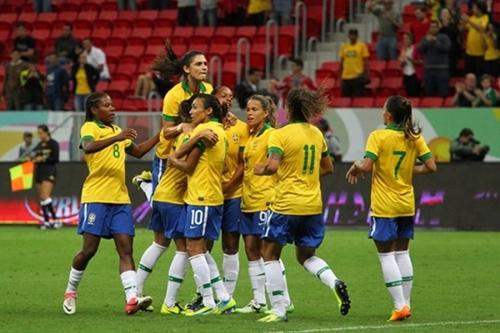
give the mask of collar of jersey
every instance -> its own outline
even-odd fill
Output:
[[[96,119],[94,119],[94,123],[99,127],[102,128],[106,128],[106,125],[100,121]]]
[[[217,118],[213,117],[214,118],[210,118],[209,121],[210,122],[214,122],[219,123],[219,120]]]
[[[184,91],[191,94],[195,94],[190,90],[188,83],[187,82],[187,80],[182,80],[181,83],[181,85]],[[206,92],[206,88],[202,81],[201,83],[200,81],[199,87],[199,91],[200,93],[204,93]]]
[[[396,124],[392,123],[388,125],[384,128],[387,129],[398,131],[402,131],[401,127]]]
[[[273,127],[268,123],[265,123],[261,130],[257,133],[257,137],[258,136],[262,135],[265,131]]]

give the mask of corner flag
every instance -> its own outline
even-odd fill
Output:
[[[10,176],[11,182],[11,188],[12,192],[24,190],[31,189],[33,183],[34,163],[33,161],[29,161],[13,167],[9,169]]]

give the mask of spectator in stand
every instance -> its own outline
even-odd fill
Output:
[[[177,16],[178,26],[198,26],[198,20],[196,6],[196,0],[178,0],[177,5],[178,11]]]
[[[73,33],[72,26],[70,23],[66,23],[63,27],[63,30],[60,36],[56,39],[55,44],[55,52],[59,58],[74,59],[75,57],[75,49],[78,41],[74,38]]]
[[[477,90],[477,79],[474,73],[468,73],[465,77],[465,82],[457,82],[455,86],[455,94],[453,100],[455,105],[459,107],[472,107],[476,101],[478,97],[476,94]]]
[[[38,13],[45,12],[50,12],[51,10],[51,0],[33,0],[33,8],[34,12]]]
[[[341,92],[343,97],[354,97],[363,96],[364,92],[364,86],[368,79],[369,71],[369,64],[368,60],[369,56],[369,52],[365,43],[358,41],[358,33],[357,29],[350,29],[348,33],[349,42],[342,45],[340,49],[340,57],[341,63],[340,70],[342,82],[341,83]]]
[[[413,35],[409,32],[405,32],[403,36],[403,44],[400,55],[399,60],[403,68],[403,82],[404,86],[407,96],[412,97],[416,97],[420,96],[421,90],[421,82],[417,74],[417,66],[421,65],[422,61],[418,58],[415,46],[413,42]]]
[[[478,0],[473,5],[473,16],[468,16],[464,13],[462,16],[462,21],[465,25],[467,32],[465,53],[465,71],[469,73],[473,73],[477,76],[482,75],[484,64],[483,66],[486,49],[486,45],[482,33],[486,32],[489,22],[489,18],[487,14],[487,7],[485,2]]]
[[[484,73],[489,74],[495,77],[500,76],[500,52],[497,43],[497,35],[495,27],[491,22],[488,26],[487,31],[481,33],[485,42],[486,48],[484,57],[483,70]]]
[[[247,11],[247,25],[261,26],[265,24],[268,14],[272,10],[271,0],[249,0]]]
[[[250,96],[258,94],[263,94],[261,89],[259,88],[259,84],[263,76],[262,70],[253,67],[249,69],[247,77],[241,82],[237,85],[235,91],[237,100],[239,105],[242,110],[246,110],[247,101]]]
[[[426,0],[425,3],[428,9],[429,7],[430,19],[433,20],[438,20],[439,18],[439,11],[441,7],[441,0]]]
[[[485,74],[481,77],[480,82],[482,90],[477,88],[476,93],[478,97],[476,100],[477,107],[491,107],[497,105],[500,96],[498,92],[492,86],[494,78],[490,74]]]
[[[21,161],[26,161],[31,159],[31,154],[33,150],[34,147],[33,142],[33,134],[30,132],[24,132],[23,135],[23,144],[20,146],[18,155],[18,159]]]
[[[217,25],[217,0],[200,0],[200,16],[199,14],[200,22],[200,26],[211,26],[213,27]]]
[[[367,0],[367,9],[378,18],[379,28],[378,32],[379,36],[377,47],[377,58],[381,60],[390,60],[397,59],[397,32],[401,24],[401,16],[393,8],[393,0]]]
[[[100,75],[100,80],[111,80],[111,78],[108,67],[106,61],[106,56],[103,50],[92,45],[91,39],[87,37],[83,40],[82,44],[87,56],[87,62],[99,71]]]
[[[436,21],[432,21],[427,35],[421,42],[419,46],[419,51],[423,56],[424,78],[424,88],[426,96],[433,96],[448,97],[449,72],[449,54],[451,46],[451,43],[447,35],[439,33],[439,23]]]
[[[461,16],[460,9],[458,5],[458,2],[454,0],[444,0],[442,5],[441,10],[446,9],[447,9],[451,16],[452,20],[452,22],[457,26],[460,22]]]
[[[46,93],[48,108],[49,110],[58,111],[64,110],[64,105],[69,95],[69,76],[67,71],[65,67],[60,62],[55,53],[52,53],[47,56],[46,60],[47,72],[47,82]]]
[[[167,9],[168,5],[168,0],[148,0],[148,6],[150,9],[159,10]]]
[[[20,74],[27,66],[26,62],[21,59],[21,54],[18,50],[14,49],[11,52],[11,61],[6,64],[5,72],[5,76],[3,84],[3,96],[5,100],[7,110],[23,110],[23,103],[21,97],[21,91]]]
[[[414,13],[416,20],[411,23],[410,28],[410,32],[413,34],[415,43],[417,45],[419,45],[421,41],[426,35],[429,29],[430,21],[427,16],[426,7],[424,6],[417,6]]]
[[[293,1],[289,0],[272,0],[272,10],[271,17],[280,25],[287,25],[291,24],[292,20],[291,19],[291,14],[293,5]]]
[[[310,90],[316,90],[317,88],[313,81],[310,77],[303,73],[303,60],[296,58],[290,58],[289,61],[291,64],[291,71],[292,73],[284,77],[280,83],[276,80],[271,80],[272,92],[286,99],[288,92],[292,89],[296,88],[300,88]]]
[[[221,7],[224,19],[224,24],[230,26],[237,26],[241,25],[241,22],[245,22],[246,18],[246,12],[248,4],[247,5],[247,0],[221,0]]]
[[[465,128],[460,131],[459,137],[452,141],[450,148],[451,162],[472,161],[483,161],[490,148],[486,145],[480,145],[480,142],[474,138],[474,134],[472,130],[468,128]]]
[[[16,25],[16,37],[14,40],[14,49],[20,52],[22,59],[26,61],[32,60],[36,60],[36,42],[27,32],[23,22],[18,22]]]
[[[117,4],[118,8],[120,11],[127,10],[136,10],[137,6],[136,0],[117,0]]]
[[[458,26],[453,19],[450,12],[447,8],[443,8],[441,12],[440,18],[441,28],[439,32],[443,34],[447,35],[450,40],[451,44],[449,55],[449,68],[450,76],[454,77],[459,75],[458,68],[458,62],[462,57],[463,50],[461,44],[461,35]]]
[[[75,106],[75,111],[86,111],[86,100],[89,95],[93,92],[95,92],[95,88],[99,80],[99,74],[98,70],[91,65],[87,63],[87,55],[83,52],[80,54],[78,63],[73,66],[71,70],[71,79],[73,83],[74,100]]]
[[[26,69],[22,70],[20,74],[21,92],[22,99],[25,111],[39,111],[43,110],[44,106],[44,77],[38,70],[35,62],[28,62],[28,66]]]
[[[312,123],[320,129],[323,134],[328,147],[328,153],[334,160],[339,162],[342,161],[342,151],[338,137],[334,135],[329,123],[325,118],[321,117],[312,121]]]

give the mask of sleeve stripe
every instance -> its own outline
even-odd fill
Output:
[[[82,136],[80,141],[95,141],[95,138],[93,136],[89,135],[85,135],[83,136]]]
[[[175,122],[176,121],[178,117],[174,116],[173,116],[162,114],[163,120],[171,122]]]
[[[430,151],[426,153],[419,157],[417,158],[421,161],[424,162],[430,159],[431,157],[432,159],[432,154]]]
[[[197,142],[196,147],[200,148],[203,152],[204,150],[205,152],[206,146],[204,142],[200,140],[200,141]]]
[[[331,154],[330,155],[328,151],[324,151],[323,153],[322,151],[321,157],[324,157],[332,155]]]
[[[364,157],[367,158],[372,159],[370,160],[376,161],[378,158],[379,157],[375,154],[369,151],[366,151]]]
[[[271,154],[276,154],[281,155],[283,154],[283,150],[281,148],[277,147],[270,147],[268,148],[268,152],[269,156]]]

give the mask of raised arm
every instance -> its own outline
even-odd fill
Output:
[[[137,158],[141,158],[153,148],[159,141],[159,134],[156,134],[156,135],[141,143],[137,145],[133,143],[126,150],[127,153]]]
[[[126,129],[117,135],[106,139],[94,141],[93,138],[87,137],[82,137],[81,147],[86,154],[89,154],[97,152],[117,142],[129,139],[133,141],[137,136],[137,132],[133,129]]]

